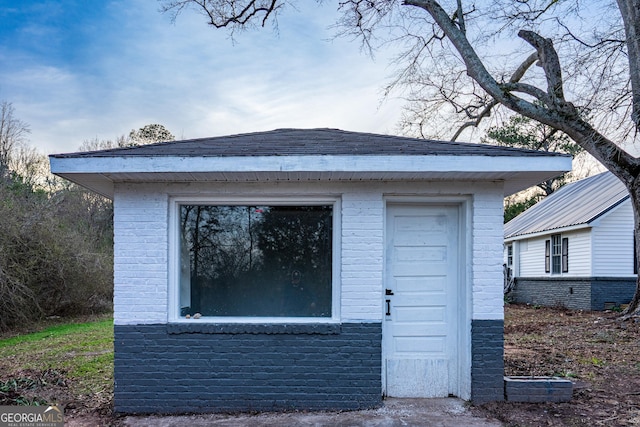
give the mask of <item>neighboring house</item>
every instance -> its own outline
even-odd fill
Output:
[[[115,412],[162,413],[269,410],[357,409],[380,406],[383,396],[414,397],[457,396],[479,402],[503,399],[502,198],[570,169],[570,157],[503,147],[433,141],[326,129],[282,130],[164,143],[130,148],[51,155],[52,172],[114,200],[114,255]]]
[[[635,256],[633,232],[634,228],[633,212],[628,192],[622,182],[609,171],[566,185],[504,225],[505,250],[504,261],[515,280],[514,289],[506,296],[516,302],[552,306],[562,306],[574,309],[597,310],[609,309],[629,302],[634,294],[636,285]]]

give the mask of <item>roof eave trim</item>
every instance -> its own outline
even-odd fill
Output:
[[[77,173],[90,174],[145,173],[171,172],[175,173],[186,172],[194,173],[203,172],[337,172],[393,172],[397,171],[412,172],[494,172],[499,171],[510,172],[556,171],[560,173],[571,169],[571,160],[565,157],[551,156],[522,157],[518,156],[482,156],[466,155],[454,156],[426,155],[422,156],[414,155],[393,156],[383,155],[352,155],[346,156],[325,155],[321,156],[276,156],[254,157],[187,157],[165,156],[161,157],[139,156],[93,157],[78,157],[72,158],[50,157],[51,171],[57,174]]]
[[[586,222],[590,224],[610,212],[630,198],[630,196],[626,195],[618,201],[612,204],[608,207],[592,217]]]
[[[508,236],[504,238],[505,243],[509,243],[514,241],[525,240],[539,237],[547,235],[556,234],[567,232],[592,228],[591,223],[582,223],[573,225],[547,229],[529,233]]]

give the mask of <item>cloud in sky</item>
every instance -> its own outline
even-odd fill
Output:
[[[0,0],[0,99],[13,102],[17,117],[31,125],[30,143],[46,153],[73,151],[87,138],[111,139],[150,123],[161,123],[179,138],[193,138],[273,129],[283,127],[329,127],[380,133],[393,133],[399,118],[399,100],[389,100],[380,104],[382,89],[389,77],[388,55],[382,51],[375,61],[360,52],[358,43],[334,38],[330,27],[336,20],[335,4],[318,5],[311,1],[298,2],[298,11],[289,8],[279,17],[277,34],[270,27],[242,32],[233,43],[225,30],[215,30],[207,25],[204,17],[192,11],[186,11],[172,24],[168,15],[159,13],[159,4],[152,0],[108,0],[97,2],[78,0],[38,0],[23,2]]]

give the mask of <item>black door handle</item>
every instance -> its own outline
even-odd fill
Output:
[[[390,310],[390,299],[386,299],[386,316],[390,316],[391,315]]]

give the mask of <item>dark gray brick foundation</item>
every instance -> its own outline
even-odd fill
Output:
[[[603,310],[611,307],[629,303],[633,297],[636,289],[636,278],[596,278],[592,278],[591,287],[591,304],[592,310]]]
[[[339,410],[372,408],[381,405],[381,323],[359,323],[313,327],[294,325],[259,325],[210,327],[177,325],[115,325],[115,411],[119,413],[183,413],[335,409]]]
[[[504,341],[504,320],[473,320],[471,331],[471,400],[475,403],[481,403],[504,400],[504,361],[503,357],[504,351],[503,345]]]
[[[567,277],[542,277],[538,278],[516,278],[515,289],[506,296],[513,302],[547,306],[560,306],[572,309],[591,310],[603,310],[611,306],[617,306],[628,303],[631,299],[635,291],[636,283],[635,277],[624,278],[596,277],[573,278]]]

